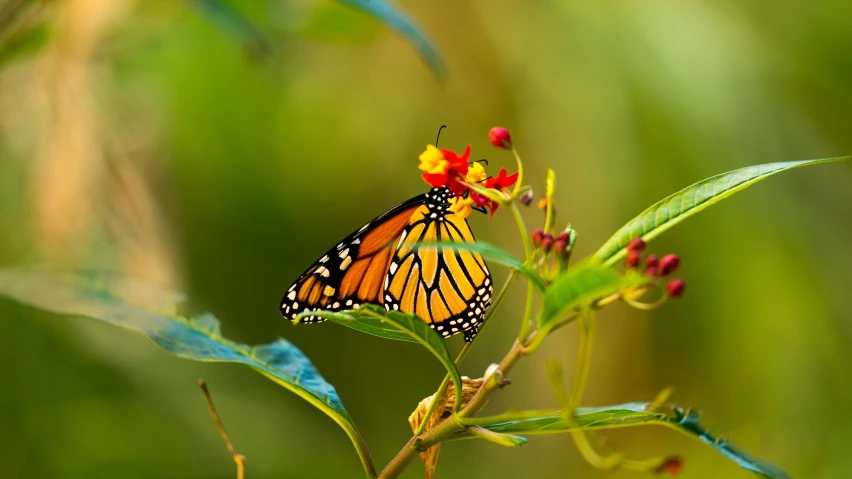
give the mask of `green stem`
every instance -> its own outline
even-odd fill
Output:
[[[579,406],[586,386],[591,358],[592,345],[594,337],[594,323],[595,319],[593,311],[587,310],[582,313],[580,327],[580,332],[578,348],[578,357],[574,382],[568,400],[568,406],[573,417],[574,409]]]
[[[519,196],[520,190],[523,184],[524,170],[522,161],[516,149],[512,146],[512,152],[516,160],[518,169],[518,178],[512,193],[512,199],[514,200]]]
[[[528,280],[525,307],[520,332],[518,338],[523,341],[530,333],[532,325],[531,319],[534,300],[534,285]],[[516,221],[521,238],[525,255],[525,264],[531,264],[533,250],[532,249],[529,236],[524,222],[516,203],[512,202],[510,205],[511,210]]]

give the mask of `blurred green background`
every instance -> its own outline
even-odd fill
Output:
[[[267,37],[267,49],[247,48],[240,36],[205,17],[191,2],[112,0],[35,1],[21,21],[41,26],[24,36],[6,22],[0,68],[0,264],[108,268],[183,290],[222,320],[226,337],[259,344],[283,336],[298,345],[337,389],[369,444],[377,465],[382,467],[411,436],[406,416],[440,383],[443,368],[419,347],[372,338],[331,324],[296,328],[281,319],[276,307],[288,284],[331,245],[385,209],[424,191],[416,158],[443,123],[442,146],[459,150],[470,142],[475,158],[489,158],[491,172],[514,165],[510,155],[487,144],[488,128],[508,126],[528,166],[527,180],[541,194],[546,167],[556,170],[558,220],[579,230],[578,257],[590,253],[645,206],[703,177],[751,164],[842,155],[851,153],[852,3],[838,0],[809,3],[641,1],[594,2],[497,0],[400,2],[436,42],[449,75],[440,83],[406,41],[367,16],[328,0],[231,1]],[[705,425],[800,478],[852,477],[852,369],[852,253],[852,165],[840,162],[785,173],[701,214],[651,243],[651,251],[680,253],[689,290],[685,298],[650,314],[615,305],[602,313],[585,405],[602,405],[650,399],[665,386],[675,386],[674,401],[701,409]],[[346,436],[333,422],[296,396],[241,366],[182,361],[161,351],[147,340],[96,321],[49,316],[0,299],[0,476],[12,478],[233,478],[235,471],[195,384],[206,378],[237,449],[248,457],[248,479],[361,477],[361,466]],[[584,462],[567,436],[539,436],[517,450],[477,441],[450,443],[443,450],[437,477],[630,478],[636,473],[599,473]],[[708,447],[668,429],[636,428],[605,433],[607,444],[632,456],[682,454],[685,478],[753,477]],[[494,399],[486,411],[556,406],[543,366],[549,357],[573,365],[576,333],[567,327],[511,374],[513,384]],[[517,330],[523,290],[518,284],[461,369],[476,378],[508,349]],[[508,214],[499,210],[492,222],[476,214],[471,222],[477,237],[520,254],[520,244]],[[530,226],[542,222],[539,210],[525,211]],[[422,466],[414,464],[404,477],[422,477]],[[498,285],[506,272],[494,266]]]

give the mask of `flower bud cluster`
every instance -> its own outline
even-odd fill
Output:
[[[643,271],[645,275],[654,278],[663,278],[668,276],[677,271],[680,265],[680,260],[678,255],[674,254],[669,254],[665,255],[661,258],[654,254],[649,254],[644,259],[644,264]],[[643,253],[647,246],[646,242],[640,237],[636,237],[627,244],[627,252],[625,260],[625,264],[628,269],[638,269],[643,261]],[[672,279],[667,282],[666,288],[667,294],[671,297],[677,298],[683,295],[685,288],[685,282],[681,279]]]
[[[571,241],[570,234],[565,231],[558,233],[555,237],[550,233],[545,233],[541,228],[534,230],[531,234],[531,238],[534,246],[546,254],[553,252],[559,259],[567,259],[570,254]]]

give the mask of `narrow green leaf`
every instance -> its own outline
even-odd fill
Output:
[[[593,255],[594,261],[610,266],[623,258],[626,253],[626,247],[630,240],[636,237],[641,237],[647,241],[655,237],[687,218],[724,199],[762,180],[778,173],[803,166],[852,159],[852,156],[833,158],[774,163],[747,167],[714,176],[694,184],[654,204],[621,228]]]
[[[394,311],[387,311],[381,306],[370,304],[363,304],[360,308],[337,313],[326,311],[309,311],[297,315],[292,322],[296,323],[304,316],[319,316],[359,331],[388,339],[407,340],[421,344],[441,362],[449,373],[456,387],[456,404],[460,406],[461,396],[461,380],[457,367],[447,351],[444,341],[431,327],[416,315]]]
[[[500,433],[496,432],[477,426],[473,426],[466,429],[472,434],[472,435],[505,447],[520,447],[526,443],[526,438],[519,436]]]
[[[548,232],[552,226],[554,217],[553,198],[555,191],[555,173],[552,169],[548,169],[546,174],[545,185],[546,213],[544,231]]]
[[[473,243],[447,242],[423,242],[415,244],[415,248],[440,247],[456,250],[472,251],[480,254],[485,260],[494,262],[518,271],[530,280],[539,291],[544,291],[546,287],[545,282],[535,271],[524,265],[522,261],[516,258],[509,253],[497,247],[485,242],[477,241]]]
[[[166,351],[180,357],[201,361],[241,363],[247,365],[298,395],[325,413],[343,428],[357,449],[369,477],[375,477],[375,471],[364,442],[333,386],[326,381],[307,357],[294,345],[283,339],[261,346],[250,346],[230,341],[221,336],[219,321],[211,314],[205,313],[190,320],[177,314],[184,295],[167,291],[112,274],[96,273],[54,273],[41,271],[0,269],[0,294],[19,302],[51,313],[94,318],[144,335]]]
[[[567,432],[578,429],[608,429],[644,425],[659,425],[671,428],[698,439],[714,448],[743,468],[770,479],[789,479],[789,475],[776,466],[749,454],[725,439],[714,436],[699,424],[699,413],[672,408],[672,415],[645,410],[651,403],[629,403],[615,406],[592,408],[579,408],[575,410],[575,420],[578,427],[574,427],[564,416],[563,411],[559,410],[513,413],[487,418],[472,418],[464,420],[466,425],[475,426],[500,434],[553,434]],[[467,439],[480,436],[467,429],[454,436],[450,439]]]
[[[538,319],[539,326],[545,334],[563,324],[568,319],[564,316],[569,312],[591,306],[599,299],[631,287],[640,285],[645,281],[642,276],[633,274],[623,275],[603,266],[584,262],[570,268],[553,282],[547,289],[544,294],[543,304]]]
[[[445,75],[445,67],[439,54],[426,34],[410,17],[401,10],[391,0],[337,0],[341,3],[361,11],[375,18],[408,40],[414,47],[436,77],[442,79]]]

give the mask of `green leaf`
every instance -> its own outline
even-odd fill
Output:
[[[241,363],[247,365],[298,395],[325,413],[341,426],[355,445],[369,477],[375,477],[375,470],[362,438],[332,385],[325,380],[307,357],[296,347],[284,339],[260,346],[250,346],[233,342],[221,336],[219,322],[212,314],[204,313],[190,320],[177,314],[184,295],[167,291],[113,274],[101,273],[54,273],[42,271],[0,269],[0,294],[27,305],[56,314],[94,318],[144,335],[166,351],[180,357],[201,361]]]
[[[412,336],[405,332],[401,331],[395,326],[389,322],[377,320],[372,316],[358,313],[360,310],[349,310],[336,312],[328,311],[309,311],[298,314],[292,322],[297,325],[301,319],[307,316],[316,316],[361,332],[382,338],[410,342],[417,342]],[[363,305],[367,307],[370,305]]]
[[[495,246],[484,242],[477,241],[473,243],[449,242],[422,242],[414,245],[415,248],[440,247],[456,250],[460,250],[476,252],[482,255],[484,259],[510,268],[516,270],[528,278],[539,291],[544,291],[546,287],[544,280],[533,270],[524,265],[523,262],[513,256],[509,253]]]
[[[570,268],[556,279],[547,289],[544,294],[543,304],[538,319],[539,326],[544,334],[567,322],[565,315],[572,311],[592,306],[597,300],[628,288],[640,285],[646,281],[642,275],[634,274],[622,275],[611,269],[588,262],[584,262]]]
[[[496,432],[477,426],[474,426],[467,428],[468,432],[478,437],[505,447],[519,447],[526,443],[526,438],[519,436],[500,433]]]
[[[370,304],[363,304],[359,309],[340,312],[320,311],[309,311],[301,313],[294,318],[292,322],[297,323],[304,316],[318,316],[362,332],[389,339],[403,340],[420,343],[442,363],[449,373],[456,387],[456,404],[460,405],[462,389],[460,375],[456,366],[449,354],[442,338],[426,323],[416,315],[394,311],[387,311],[381,306]]]
[[[361,11],[375,18],[405,38],[413,45],[435,76],[441,79],[445,76],[445,68],[440,56],[431,41],[422,29],[390,0],[337,0],[341,3]]]
[[[553,198],[555,190],[555,173],[552,169],[548,169],[546,174],[545,185],[546,213],[544,231],[548,232],[552,226],[554,214],[553,202]]]
[[[431,41],[418,24],[400,9],[390,0],[337,0],[339,3],[360,11],[374,18],[399,34],[414,46],[420,56],[437,78],[442,79],[445,75],[445,67],[439,54]],[[262,57],[268,53],[269,47],[267,37],[256,24],[241,12],[233,7],[226,0],[197,0],[193,2],[205,17],[224,32],[240,41],[251,53]]]
[[[714,176],[694,184],[652,205],[617,231],[593,256],[594,261],[610,266],[622,259],[626,253],[626,246],[633,238],[640,237],[648,241],[687,218],[724,199],[772,175],[798,167],[823,163],[852,159],[852,156],[833,158],[774,163],[747,167]]]
[[[593,408],[576,408],[574,420],[580,429],[608,429],[644,425],[659,425],[671,428],[698,439],[712,447],[745,469],[771,479],[789,479],[789,475],[776,466],[749,454],[725,439],[713,435],[700,425],[698,413],[689,410],[684,412],[681,408],[671,408],[672,415],[645,410],[651,403],[629,403],[613,406]],[[567,432],[578,429],[565,419],[562,409],[549,411],[534,411],[490,417],[465,419],[465,425],[480,427],[499,434],[553,434]],[[466,439],[478,437],[468,429],[455,435],[450,439]]]

